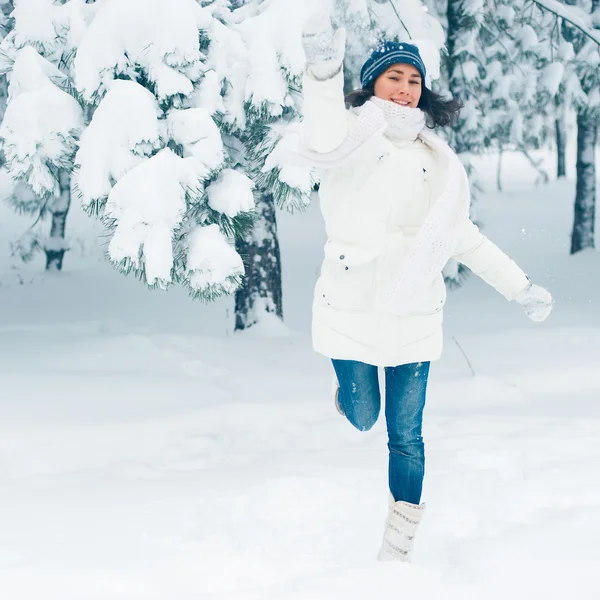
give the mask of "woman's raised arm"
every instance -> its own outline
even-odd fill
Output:
[[[332,151],[341,145],[347,134],[347,116],[344,99],[344,91],[343,62],[345,50],[345,31],[342,27],[334,33],[329,18],[318,16],[309,21],[304,28],[302,40],[306,57],[306,68],[303,80],[304,110],[303,140],[306,147],[314,152],[325,153]]]

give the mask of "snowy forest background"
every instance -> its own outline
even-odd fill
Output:
[[[418,42],[427,60],[433,88],[466,103],[460,120],[447,137],[469,166],[474,155],[520,151],[545,181],[566,176],[567,124],[576,122],[576,180],[570,253],[595,247],[596,181],[595,151],[600,110],[600,5],[596,0],[560,2],[555,0],[429,1],[332,0],[327,2],[261,1],[129,0],[22,0],[3,2],[1,126],[3,199],[19,214],[30,215],[30,223],[10,244],[14,268],[43,254],[46,270],[62,270],[83,235],[96,237],[117,270],[134,275],[152,289],[183,285],[195,299],[209,300],[235,292],[236,330],[253,326],[265,311],[283,317],[280,253],[277,226],[277,210],[303,210],[316,183],[309,171],[278,162],[276,147],[302,117],[301,76],[304,65],[300,36],[304,21],[319,8],[350,31],[346,64],[347,91],[357,88],[358,70],[377,38],[384,37]],[[74,202],[106,229],[82,234],[69,227],[69,213]],[[546,148],[556,153],[556,167],[544,171],[531,152]],[[460,284],[462,274],[448,267],[448,279]],[[474,168],[469,168],[475,190],[483,185]],[[501,163],[495,185],[502,187]]]
[[[598,600],[600,521],[599,434],[600,286],[596,223],[598,128],[600,120],[600,0],[0,0],[0,533],[0,597],[10,600],[175,600],[346,600],[397,597]],[[428,505],[412,565],[379,565],[375,560],[386,512],[386,438],[382,421],[370,433],[357,433],[336,413],[330,396],[331,364],[310,349],[310,309],[325,239],[313,172],[286,164],[281,151],[302,120],[302,26],[317,9],[348,30],[345,70],[347,91],[357,88],[360,66],[379,37],[412,41],[422,49],[433,89],[466,104],[454,129],[442,132],[468,168],[473,190],[473,216],[484,232],[555,296],[555,311],[539,326],[469,273],[449,264],[444,357],[433,366],[425,424],[428,464],[424,498]]]

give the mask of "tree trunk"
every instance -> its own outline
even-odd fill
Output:
[[[256,324],[265,312],[273,314],[283,320],[281,264],[280,251],[277,233],[276,210],[273,194],[262,192],[257,201],[256,206],[258,217],[254,227],[242,240],[237,242],[237,250],[244,259],[246,270],[246,275],[243,287],[235,294],[235,331],[244,330]]]
[[[558,110],[558,115],[555,121],[556,135],[557,163],[557,178],[562,178],[566,176],[566,122],[565,105],[557,96],[556,103]]]
[[[598,123],[591,111],[581,107],[577,114],[577,161],[576,170],[577,174],[576,193],[574,213],[574,222],[572,235],[571,254],[575,254],[583,249],[595,247],[595,221],[596,187],[595,153],[597,141]]]
[[[66,220],[70,205],[70,175],[66,170],[61,170],[59,174],[60,196],[53,203],[50,210],[52,217],[50,236],[46,243],[44,248],[46,256],[46,270],[54,270],[58,271],[62,270],[64,255],[67,249],[65,243],[65,236]]]
[[[564,119],[560,117],[555,120],[556,134],[557,162],[557,178],[564,178],[566,175],[566,133]]]

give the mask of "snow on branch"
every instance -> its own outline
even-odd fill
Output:
[[[83,114],[80,106],[74,98],[54,85],[50,77],[55,68],[31,47],[25,47],[16,57],[9,90],[10,99],[0,131],[8,170],[13,178],[25,180],[37,196],[49,196],[58,194],[57,168],[69,168],[75,151],[77,140],[83,127]]]
[[[103,203],[108,196],[114,183],[161,146],[158,105],[154,97],[147,89],[135,82],[123,80],[115,80],[110,83],[109,90],[94,114],[90,124],[81,137],[80,146],[75,158],[75,167],[74,188],[77,192],[85,209],[95,208],[94,203]]]
[[[147,284],[165,288],[172,280],[172,271],[174,266],[173,245],[174,232],[183,221],[186,209],[186,190],[203,188],[202,177],[197,174],[198,161],[194,158],[180,158],[169,149],[165,149],[134,168],[114,186],[107,201],[105,215],[107,220],[113,219],[116,227],[114,235],[109,245],[109,256],[114,263],[144,271]]]
[[[222,166],[224,159],[223,143],[219,129],[206,109],[200,108],[192,108],[181,110],[174,110],[167,116],[167,127],[170,138],[182,147],[184,157],[192,156],[196,158],[202,166],[204,177],[208,177],[209,174]]]
[[[205,25],[200,16],[198,4],[193,0],[169,0],[167,10],[163,0],[105,0],[99,7],[86,35],[80,44],[75,61],[75,85],[87,102],[97,102],[104,94],[110,82],[119,74],[134,78],[139,70],[154,87],[159,101],[163,101],[174,96],[191,94],[202,73],[200,46],[200,27]]]
[[[561,18],[573,26],[590,39],[600,46],[600,30],[592,28],[592,15],[586,13],[577,6],[567,6],[557,0],[531,0],[542,9],[550,12]]]
[[[255,206],[253,191],[253,182],[244,174],[232,169],[224,169],[219,175],[218,179],[209,186],[207,190],[208,194],[208,203],[211,208],[232,218],[242,213],[254,210]]]
[[[14,9],[11,15],[15,22],[14,31],[10,34],[15,48],[19,49],[31,45],[47,58],[52,58],[55,62],[59,61],[62,52],[76,48],[87,28],[87,22],[91,19],[97,8],[97,4],[88,4],[83,0],[73,0],[59,5],[53,0],[14,0]]]
[[[191,290],[202,290],[210,297],[233,293],[240,286],[244,271],[244,267],[242,259],[220,230],[216,224],[212,224],[205,227],[199,227],[192,231],[189,237],[189,246],[187,256],[187,276]]]

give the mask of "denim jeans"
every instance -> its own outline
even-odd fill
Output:
[[[389,488],[395,500],[420,504],[425,466],[424,445],[422,435],[422,425],[430,363],[424,362],[385,368],[385,412],[388,435],[389,463]],[[377,367],[360,362],[334,359],[333,364],[340,387],[338,401],[348,420],[360,431],[366,431],[372,428],[379,417],[381,402]]]

